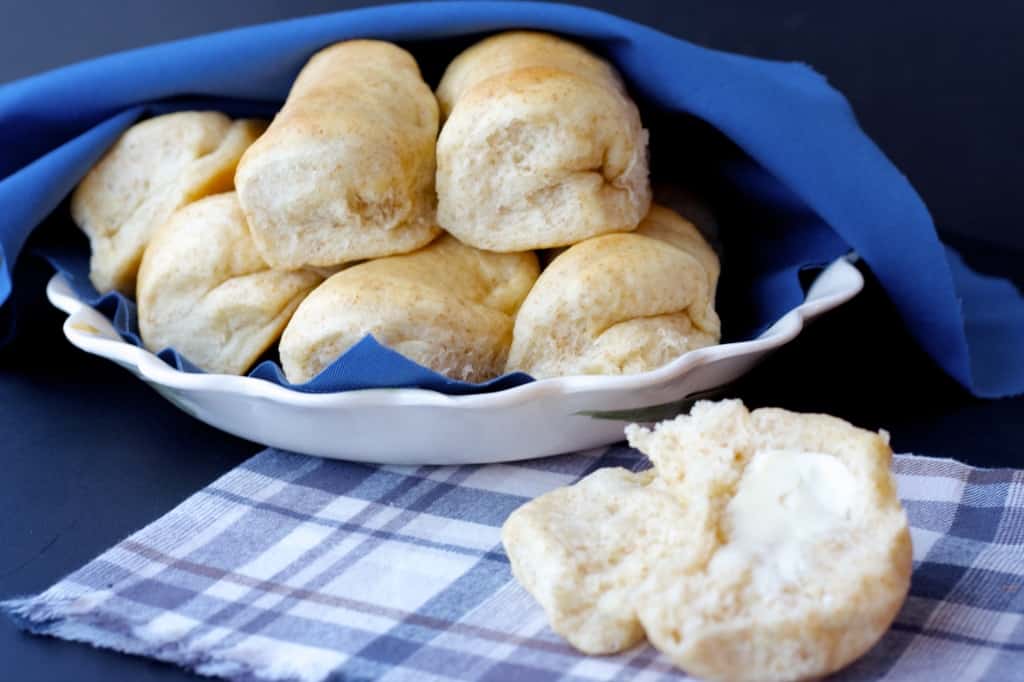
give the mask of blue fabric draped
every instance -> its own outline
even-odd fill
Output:
[[[797,273],[854,249],[868,264],[922,348],[948,373],[977,396],[996,397],[1024,392],[1024,299],[1010,283],[974,273],[939,241],[930,215],[911,185],[859,127],[847,101],[807,65],[760,60],[700,47],[617,17],[587,9],[545,3],[454,2],[391,5],[254,26],[115,54],[0,86],[0,201],[6,216],[0,227],[0,303],[10,296],[12,267],[32,229],[50,214],[121,132],[145,114],[183,108],[218,108],[240,113],[272,111],[284,98],[294,77],[311,54],[332,42],[364,36],[399,42],[417,56],[428,82],[435,85],[447,61],[481,35],[510,28],[532,28],[560,33],[583,43],[613,61],[623,73],[650,127],[654,179],[682,183],[708,198],[718,219],[724,252],[720,309],[729,335],[736,339],[755,333],[803,299]],[[368,338],[299,390],[326,391],[375,386],[419,386],[451,393],[496,390],[531,379],[515,374],[478,386],[454,382],[413,363]],[[56,259],[94,303],[101,301],[81,275],[84,259]],[[103,305],[131,331],[130,300],[107,295]],[[284,382],[273,361],[261,363],[252,373],[269,381]],[[187,370],[189,363],[168,349],[163,358]]]

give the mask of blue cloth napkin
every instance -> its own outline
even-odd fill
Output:
[[[448,60],[481,35],[505,29],[526,27],[564,33],[611,59],[624,74],[652,132],[652,162],[656,179],[682,184],[709,198],[721,225],[725,256],[719,307],[731,338],[743,338],[765,327],[802,299],[797,273],[806,266],[823,264],[852,248],[860,254],[886,290],[912,334],[941,367],[977,396],[996,397],[1024,392],[1024,300],[1010,283],[976,274],[940,242],[926,208],[907,180],[859,128],[847,101],[807,65],[767,61],[706,49],[598,11],[543,3],[452,2],[394,5],[280,22],[169,43],[92,60],[0,87],[0,202],[6,213],[0,228],[0,303],[10,295],[12,267],[33,227],[58,206],[82,175],[127,126],[149,112],[180,108],[220,108],[242,113],[271,109],[283,100],[294,77],[313,51],[338,40],[367,36],[399,42],[416,55],[429,82],[435,84]],[[449,381],[367,340],[303,390],[334,390],[372,385],[421,386],[449,392],[490,390],[530,380],[522,374],[479,387]],[[282,381],[276,367],[264,365],[256,372],[268,380]],[[171,351],[171,361],[188,366]]]
[[[600,467],[646,468],[646,459],[626,446],[504,465],[402,468],[338,462],[267,449],[39,595],[0,604],[23,628],[39,633],[167,661],[207,675],[237,680],[410,680],[481,680],[652,681],[689,679],[649,645],[641,645],[616,656],[586,657],[551,631],[540,605],[512,578],[498,532],[508,513],[534,496],[570,483]],[[976,469],[948,460],[901,455],[894,458],[894,475],[912,529],[914,569],[909,596],[888,633],[865,656],[834,678],[840,680],[1002,682],[1021,679],[1024,645],[1024,471]]]

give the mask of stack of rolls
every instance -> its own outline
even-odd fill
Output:
[[[295,384],[310,381],[367,335],[420,364],[458,380],[481,382],[513,370],[540,378],[576,374],[627,374],[655,369],[689,350],[719,342],[720,327],[714,304],[719,268],[717,256],[694,226],[667,207],[652,205],[647,130],[615,67],[577,44],[545,33],[514,31],[487,38],[458,55],[432,93],[412,55],[393,43],[357,39],[329,46],[308,60],[273,122],[233,121],[216,112],[184,112],[156,117],[131,127],[80,184],[72,199],[72,216],[92,241],[91,278],[97,290],[136,295],[142,340],[153,352],[172,346],[203,370],[241,375],[276,342],[287,379]]]

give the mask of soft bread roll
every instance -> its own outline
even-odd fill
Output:
[[[719,270],[718,258],[694,227],[669,209],[655,206],[636,232],[600,236],[576,244],[555,257],[527,296],[517,317],[507,371],[522,370],[537,378],[581,374],[630,374],[657,368],[687,351],[719,342],[721,325],[713,306]]]
[[[118,291],[129,296],[133,295],[139,263],[152,233],[179,207],[202,197],[231,189],[236,165],[243,152],[262,132],[267,123],[255,120],[232,121],[222,113],[186,111],[155,117],[130,127],[85,177],[72,195],[71,212],[74,221],[88,235],[91,245],[90,279],[98,292]]]
[[[478,382],[500,375],[507,355],[515,312],[538,276],[539,269],[535,253],[498,254],[469,247],[447,235],[417,252],[358,264],[329,278],[302,302],[281,338],[280,349],[281,361],[288,380],[295,383],[308,381],[368,334],[412,360],[455,379]]]
[[[687,507],[655,484],[654,470],[636,473],[620,468],[605,468],[593,473],[572,486],[556,489],[520,507],[508,518],[502,529],[502,538],[515,578],[532,594],[547,614],[552,629],[581,651],[593,655],[610,654],[625,650],[644,640],[644,632],[636,613],[638,587],[647,579],[653,566],[671,552],[681,553],[699,548]]]
[[[634,233],[657,239],[674,246],[688,253],[696,259],[705,270],[713,300],[720,272],[720,265],[718,256],[701,233],[692,222],[669,208],[654,204],[648,214]]]
[[[648,455],[665,484],[683,500],[698,494],[708,501],[708,518],[716,529],[717,546],[700,570],[681,573],[664,564],[651,580],[638,615],[650,641],[678,665],[698,677],[725,680],[791,680],[817,678],[836,671],[862,655],[880,639],[894,619],[907,594],[912,568],[912,548],[908,525],[890,471],[892,453],[885,433],[875,434],[826,415],[800,414],[772,408],[748,412],[738,400],[715,404],[698,402],[691,414],[648,430],[633,425],[626,430],[630,443]]]
[[[434,95],[423,81],[413,56],[391,43],[357,39],[337,44],[316,53],[300,72],[282,109],[264,134],[241,159],[236,176],[237,193],[260,252],[273,267],[331,266],[358,260],[408,252],[427,244],[440,233],[435,221],[435,144],[438,128],[438,107]]]
[[[690,675],[713,680],[801,680],[833,673],[866,652],[887,630],[907,594],[912,566],[910,533],[889,470],[891,452],[884,434],[874,434],[832,417],[765,409],[750,412],[738,401],[696,404],[691,413],[648,430],[634,425],[626,428],[630,443],[648,455],[655,467],[638,475],[622,469],[600,470],[574,486],[553,491],[514,511],[501,532],[515,576],[545,609],[554,628],[578,648],[595,654],[625,650],[645,633],[650,642]]]
[[[301,299],[323,279],[320,275],[309,271],[272,270],[257,251],[234,193],[225,193],[200,200],[177,211],[153,236],[144,256],[138,279],[138,314],[141,336],[146,347],[155,352],[173,346],[192,363],[209,372],[242,375],[279,336]]]
[[[647,212],[652,194],[648,178],[647,137],[636,108],[613,67],[581,47],[548,34],[510,31],[485,40],[462,52],[448,67],[437,92],[447,118],[437,144],[438,223],[465,243],[484,249],[507,252],[568,245],[603,233],[633,230]]]

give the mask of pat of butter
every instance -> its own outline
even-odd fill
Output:
[[[735,495],[726,507],[724,528],[728,539],[712,560],[712,569],[725,569],[729,566],[751,566],[756,584],[762,589],[773,590],[800,579],[809,570],[808,559],[816,544],[849,524],[857,496],[857,480],[838,458],[826,454],[787,450],[768,450],[755,453],[743,474]]]

